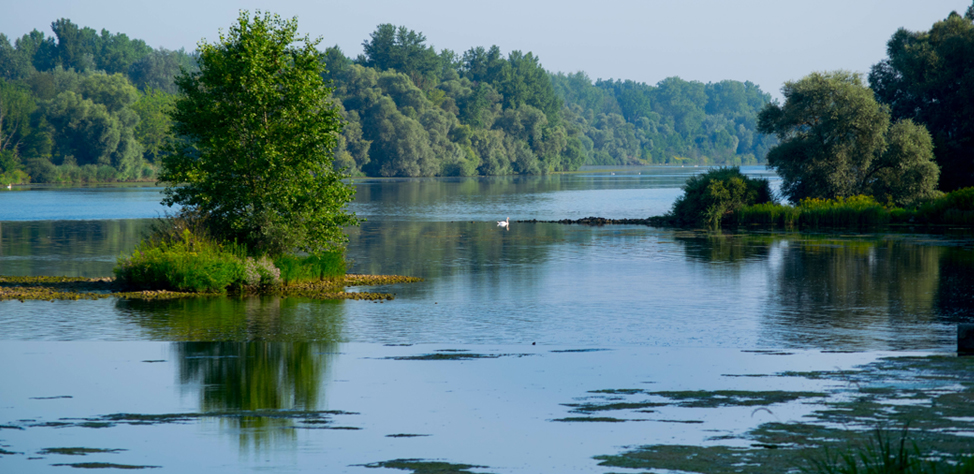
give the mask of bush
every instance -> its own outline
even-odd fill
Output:
[[[974,225],[974,186],[957,190],[922,204],[914,213],[898,216],[896,221],[901,222],[914,221],[919,223],[970,226]]]
[[[129,258],[120,258],[114,272],[118,281],[128,288],[139,289],[180,291],[214,293],[224,293],[229,287],[241,284],[246,281],[247,267],[240,253],[241,249],[234,246],[225,246],[193,234],[189,229],[182,229],[181,239],[159,238],[142,241]]]
[[[751,178],[742,174],[738,167],[711,169],[706,173],[689,178],[683,187],[684,193],[674,204],[672,209],[665,217],[653,219],[655,223],[674,226],[701,226],[711,228],[719,228],[722,220],[735,211],[745,206],[773,202],[768,180]]]

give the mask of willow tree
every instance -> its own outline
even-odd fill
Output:
[[[201,43],[198,49],[199,71],[181,74],[175,81],[181,93],[171,114],[174,132],[187,144],[164,158],[160,180],[166,183],[164,205],[180,204],[205,216],[207,227],[218,237],[243,243],[254,253],[279,254],[298,250],[316,253],[341,248],[347,240],[342,227],[357,224],[356,217],[345,209],[355,191],[341,180],[345,176],[332,168],[333,153],[342,124],[338,110],[329,100],[330,90],[322,80],[324,65],[316,48],[318,40],[297,37],[297,19],[283,20],[269,13],[250,15],[244,10],[236,22],[215,44]]]
[[[906,119],[891,123],[889,109],[875,100],[872,90],[863,85],[860,74],[839,71],[828,73],[813,73],[796,82],[787,82],[783,88],[784,104],[770,103],[760,112],[758,130],[764,133],[775,133],[781,142],[767,154],[768,164],[783,178],[782,191],[793,203],[805,198],[833,198],[860,195],[871,195],[881,202],[903,205],[913,204],[936,193],[939,169],[933,158],[933,145],[930,135],[924,127]]]

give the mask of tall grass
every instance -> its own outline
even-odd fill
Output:
[[[280,277],[284,284],[298,283],[338,279],[344,276],[346,272],[346,263],[343,250],[336,250],[322,254],[305,256],[286,255],[275,258],[273,263],[280,271]]]
[[[143,240],[136,248],[132,255],[126,258],[120,258],[114,272],[118,281],[126,287],[134,289],[163,290],[212,293],[225,293],[229,287],[245,281],[247,267],[244,249],[234,245],[224,245],[194,234],[188,229],[183,229],[179,239],[163,238]]]
[[[274,258],[249,255],[248,249],[241,244],[221,242],[210,236],[205,216],[185,210],[179,214],[166,216],[156,220],[143,240],[130,256],[120,258],[114,271],[117,279],[123,286],[133,289],[218,293],[223,293],[230,289],[259,292],[279,285],[341,279],[347,269],[343,249],[307,256],[285,255]]]
[[[880,227],[891,224],[974,227],[974,187],[954,191],[923,203],[913,209],[886,208],[868,196],[854,196],[846,199],[840,198],[832,200],[808,199],[801,201],[798,206],[779,205],[769,203],[746,206],[734,212],[733,222],[738,225],[755,225],[780,227],[821,228],[856,228],[860,229]]]
[[[841,453],[826,451],[822,457],[809,459],[810,468],[801,471],[812,474],[974,474],[974,457],[968,455],[959,464],[953,465],[927,460],[916,444],[909,440],[908,429],[904,428],[897,437],[885,429],[876,429],[873,436],[868,443],[859,445]]]
[[[797,206],[780,205],[769,203],[746,206],[734,213],[734,222],[739,225],[754,225],[811,228],[854,228],[861,229],[884,226],[890,222],[890,212],[870,196],[855,196],[847,198],[839,198],[831,200],[819,199],[805,199]]]

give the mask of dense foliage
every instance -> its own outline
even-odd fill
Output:
[[[771,203],[773,199],[768,180],[748,177],[742,174],[737,167],[713,169],[703,174],[693,176],[683,185],[684,194],[677,199],[669,213],[664,216],[653,218],[654,224],[670,226],[719,228],[722,221],[730,216],[735,211],[744,207],[758,204]]]
[[[770,103],[762,110],[759,119],[759,130],[765,133],[775,133],[782,142],[768,153],[768,163],[783,179],[782,191],[793,203],[808,198],[832,199],[860,195],[871,195],[881,202],[887,202],[897,205],[912,205],[935,195],[939,169],[933,159],[931,137],[924,127],[906,119],[891,123],[888,108],[877,103],[871,90],[863,85],[859,74],[840,71],[831,73],[813,73],[796,82],[787,82],[783,88],[785,104]]]
[[[533,174],[576,169],[583,164],[615,165],[660,163],[683,164],[752,164],[761,160],[776,138],[756,133],[756,112],[771,98],[753,84],[734,81],[706,84],[671,77],[654,86],[631,81],[591,80],[584,73],[552,74],[545,70],[537,56],[516,50],[504,55],[498,47],[474,47],[461,54],[428,46],[424,34],[384,23],[363,43],[363,54],[349,58],[335,47],[319,54],[329,71],[323,74],[334,86],[334,100],[347,124],[335,145],[335,166],[357,175],[400,176]],[[154,50],[139,39],[78,26],[64,18],[52,23],[53,37],[36,30],[13,41],[0,33],[0,182],[65,182],[152,179],[167,148],[175,144],[168,116],[179,90],[173,79],[182,69],[192,73],[197,68],[195,56],[181,51]]]
[[[179,204],[204,217],[209,231],[218,239],[238,242],[257,255],[279,255],[298,250],[314,254],[342,247],[346,239],[342,228],[358,222],[345,208],[355,192],[332,166],[332,153],[341,124],[336,107],[328,100],[330,91],[321,78],[322,67],[313,39],[297,37],[297,19],[283,20],[275,15],[242,13],[236,23],[213,44],[203,43],[198,50],[199,71],[180,76],[175,80],[180,92],[171,115],[175,132],[186,141],[163,159],[159,180],[166,183],[164,204]]]
[[[154,175],[160,151],[171,139],[166,112],[174,92],[173,77],[183,68],[192,70],[196,60],[182,51],[153,50],[142,41],[130,39],[125,35],[79,27],[65,18],[52,23],[53,37],[35,30],[13,41],[0,32],[0,183],[23,182],[72,182],[147,179]]]
[[[940,188],[946,191],[974,185],[974,78],[974,5],[963,16],[953,13],[944,20],[934,24],[929,31],[911,32],[901,28],[892,36],[887,45],[888,57],[873,67],[869,76],[869,81],[879,101],[890,106],[893,119],[909,119],[926,126],[933,138],[936,159],[942,170]]]
[[[391,176],[534,174],[577,169],[581,164],[614,165],[663,163],[756,164],[777,139],[756,133],[757,113],[771,98],[754,84],[729,81],[707,85],[671,77],[654,86],[628,81],[592,81],[583,73],[550,75],[533,54],[514,51],[504,56],[498,47],[474,47],[460,55],[448,50],[436,51],[425,43],[424,34],[384,23],[364,42],[364,54],[352,61],[336,47],[328,50],[324,58],[348,123],[335,162],[356,174]]]

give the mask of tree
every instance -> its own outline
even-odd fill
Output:
[[[926,129],[909,121],[898,121],[891,126],[888,108],[877,103],[872,91],[863,85],[860,74],[839,71],[830,73],[813,73],[796,82],[787,82],[782,88],[785,104],[769,103],[759,114],[759,132],[776,134],[782,142],[768,152],[768,163],[783,179],[782,191],[793,203],[805,198],[833,198],[860,195],[872,195],[882,202],[888,202],[898,205],[910,205],[935,193],[939,169],[932,159],[932,143]]]
[[[213,44],[201,44],[198,49],[199,71],[181,75],[175,80],[183,95],[177,99],[172,115],[174,131],[189,144],[164,157],[160,180],[167,183],[164,204],[180,204],[203,213],[214,236],[239,241],[255,253],[280,254],[296,250],[314,253],[340,248],[346,240],[342,227],[357,224],[356,218],[345,209],[355,190],[340,180],[345,176],[332,168],[332,154],[342,125],[338,110],[329,100],[330,91],[321,78],[324,68],[316,47],[318,40],[296,37],[297,19],[283,20],[276,15],[242,12],[234,25]]]
[[[974,5],[964,18],[953,12],[948,18],[933,25],[930,31],[911,32],[900,28],[887,43],[888,58],[873,66],[869,76],[869,81],[880,102],[889,105],[894,119],[911,119],[927,128],[933,137],[937,162],[943,170],[941,188],[946,191],[974,185],[974,86],[974,29]]]

